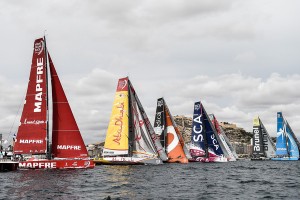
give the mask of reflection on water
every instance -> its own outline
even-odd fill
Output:
[[[50,199],[56,196],[61,196],[60,200],[61,199],[67,199],[67,197],[77,197],[72,194],[72,189],[70,186],[81,174],[81,170],[19,170],[10,181],[11,182],[6,188],[6,195],[15,198],[29,198],[36,199],[41,198]]]
[[[116,195],[126,197],[135,197],[135,195],[134,190],[128,190],[128,187],[130,187],[131,180],[131,176],[130,176],[132,172],[130,166],[103,166],[103,170],[105,170],[107,176],[104,183],[106,186],[107,191],[110,191],[107,196],[112,196]]]

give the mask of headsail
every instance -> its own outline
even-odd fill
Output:
[[[287,135],[288,148],[289,156],[291,157],[295,157],[299,158],[299,148],[297,144],[298,141],[295,136],[287,121],[285,119],[285,127]]]
[[[80,132],[74,117],[68,101],[60,81],[51,58],[49,53],[48,55],[50,68],[52,88],[53,108],[53,117],[52,140],[52,153],[54,157],[63,158],[88,157],[87,150],[84,143]]]
[[[132,156],[141,157],[151,156],[152,157],[157,157],[158,155],[152,140],[145,127],[145,125],[144,120],[143,120],[134,95],[130,92],[131,99],[130,97],[130,102],[132,121],[133,134],[132,137],[130,135],[129,138],[132,138],[130,143],[132,143]]]
[[[157,152],[158,152],[159,156],[162,161],[167,161],[168,159],[168,158],[160,142],[160,138],[156,135],[154,130],[145,111],[144,110],[142,105],[132,85],[133,84],[129,84],[131,85],[131,92],[132,92],[134,96],[141,114],[143,120],[145,125],[145,127],[151,138],[153,142]]]
[[[229,161],[236,161],[236,158],[234,154],[233,153],[234,150],[232,150],[230,149],[234,147],[230,147],[231,145],[229,141],[230,140],[226,140],[226,136],[223,130],[219,124],[219,123],[214,114],[210,114],[209,116],[214,127],[216,132],[217,132],[220,139],[220,143],[222,143],[223,147],[222,147],[225,157],[228,158]]]
[[[221,146],[223,144],[221,143],[219,138],[218,135],[214,129],[209,117],[206,112],[202,104],[201,104],[203,111],[203,120],[206,134],[207,138],[207,143],[208,147],[209,157],[214,156],[223,156],[224,154],[224,152]]]
[[[290,126],[288,122],[287,121],[286,119],[285,122],[287,128],[286,128],[288,133],[290,133],[295,142],[299,149],[300,149],[300,143],[293,131]]]
[[[46,153],[47,149],[47,126],[48,118],[47,120],[46,83],[46,78],[47,74],[44,39],[40,37],[40,39],[35,40],[30,74],[28,86],[23,110],[20,122],[21,124],[18,130],[14,148],[14,154],[42,154]]]
[[[188,163],[188,160],[186,156],[183,148],[184,148],[184,142],[182,147],[182,145],[180,141],[180,137],[178,135],[172,122],[173,121],[168,108],[166,105],[166,113],[165,111],[166,117],[166,134],[167,132],[166,139],[166,149],[168,156],[169,160],[173,162]]]
[[[171,120],[175,130],[180,143],[182,147],[186,157],[188,158],[186,159],[190,159],[192,158],[188,149],[185,143],[182,135],[178,128],[178,127],[171,114],[169,109],[168,108],[166,104],[167,112],[168,110],[170,117],[171,115]]]

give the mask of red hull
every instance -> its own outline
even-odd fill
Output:
[[[67,169],[86,168],[94,168],[95,165],[93,161],[91,160],[81,160],[69,159],[66,159],[62,160],[39,160],[23,161],[19,162],[19,168],[22,169]]]

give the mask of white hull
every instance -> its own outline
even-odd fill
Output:
[[[163,164],[162,160],[158,158],[145,158],[127,157],[123,157],[118,156],[114,157],[105,157],[98,159],[96,159],[93,161],[97,164],[116,165],[154,165]]]

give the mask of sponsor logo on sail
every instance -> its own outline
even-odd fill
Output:
[[[260,151],[260,142],[259,138],[260,140],[259,136],[259,132],[258,128],[254,128],[253,130],[254,136],[254,144],[253,148],[254,146],[254,151]]]
[[[125,80],[119,80],[118,85],[119,90],[123,90],[127,85],[127,80],[123,79]]]
[[[42,52],[43,50],[43,41],[41,41],[36,43],[35,43],[34,48],[35,54],[36,52],[39,56]]]
[[[162,124],[162,112],[158,112],[156,113],[155,128],[154,126],[155,132],[156,134],[161,135],[163,130],[164,130],[164,126]]]
[[[35,89],[36,93],[35,92],[34,112],[41,112],[42,100],[42,95],[43,91],[42,84],[44,80],[43,79],[43,75],[44,65],[43,58],[37,58],[36,76],[36,85]]]
[[[216,149],[217,150],[218,150],[219,146],[214,134],[211,135],[212,142]]]
[[[203,128],[201,119],[202,115],[199,116],[195,118],[194,119],[193,121],[201,126],[198,129],[196,125],[193,126],[193,132],[196,134],[193,137],[193,141],[197,142],[200,141],[198,140],[203,141],[203,136],[202,134]]]
[[[173,140],[168,144],[167,148],[167,152],[169,153],[174,149],[175,149],[179,142],[179,140],[175,130],[173,126],[168,126],[167,129],[167,133],[173,135]]]
[[[194,106],[194,110],[199,110],[200,108],[200,104],[195,104]]]
[[[36,125],[46,123],[44,120],[34,120],[28,121],[26,118],[24,121],[24,124],[35,124]]]
[[[57,149],[64,150],[81,150],[81,146],[77,145],[57,145]]]
[[[43,142],[43,140],[39,140],[25,139],[20,139],[19,143],[32,144],[42,144]]]
[[[159,107],[163,106],[163,100],[162,99],[157,101],[157,106]]]
[[[288,150],[286,149],[288,148],[277,148],[277,150],[284,151]]]
[[[117,134],[113,135],[114,139],[112,140],[119,145],[120,145],[120,142],[123,130],[123,116],[125,111],[124,108],[124,102],[123,102],[116,106],[118,110],[120,111],[120,115],[119,116],[115,118],[115,126],[118,126],[119,127],[117,131]]]

